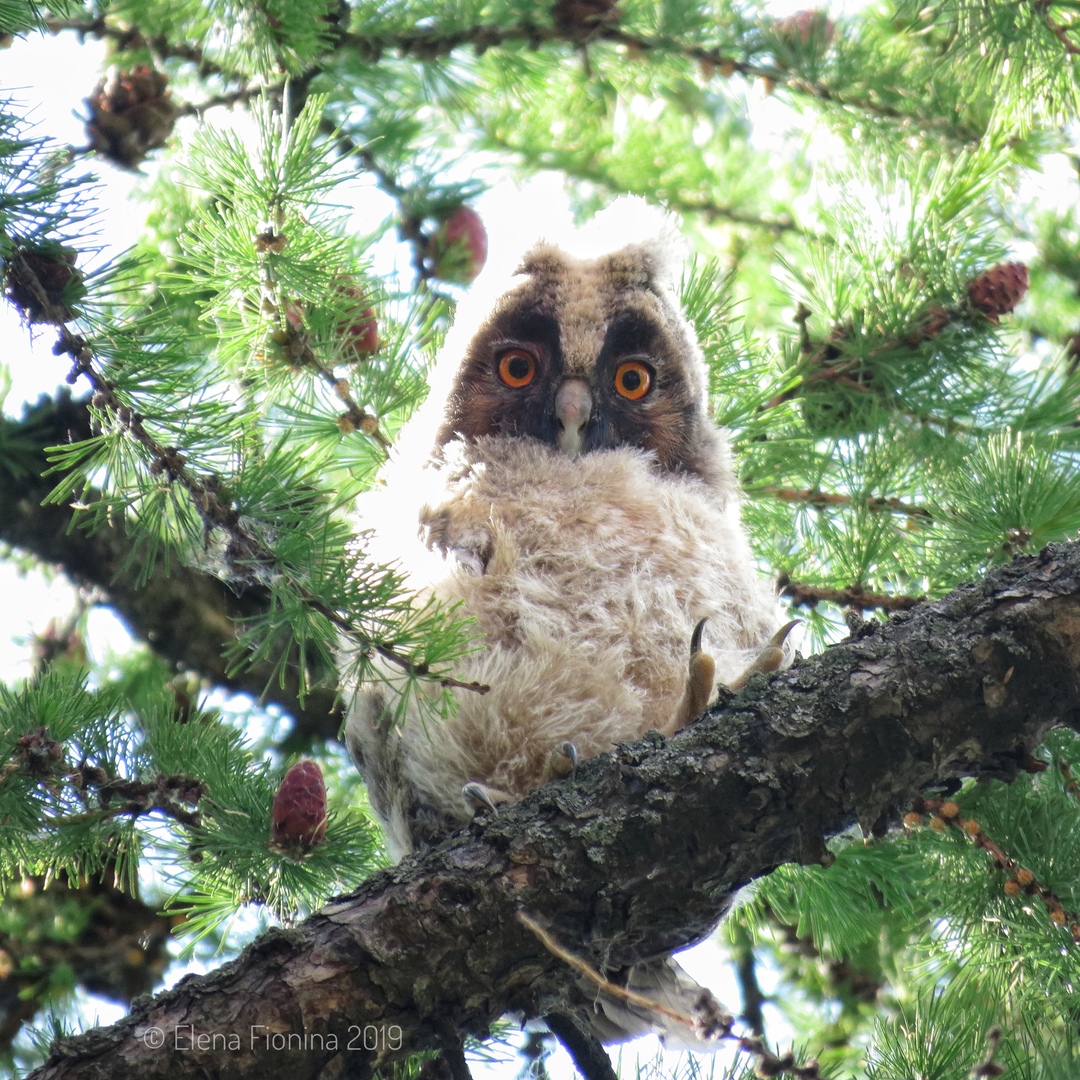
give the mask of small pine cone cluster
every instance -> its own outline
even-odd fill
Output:
[[[177,114],[176,108],[170,99],[167,76],[145,65],[139,65],[128,72],[118,71],[108,83],[103,81],[86,101],[91,115],[85,127],[93,149],[123,168],[136,169],[150,151],[162,147],[171,133]]]
[[[46,249],[16,248],[3,264],[7,297],[29,323],[63,325],[75,317],[76,313],[70,305],[79,299],[85,292],[82,275],[75,265],[78,252],[69,248],[53,245]]]
[[[972,308],[984,314],[990,321],[997,323],[1000,316],[1011,312],[1022,301],[1028,290],[1028,267],[1022,263],[1015,262],[1000,264],[982,273],[968,284],[967,293]]]
[[[295,856],[305,854],[324,841],[327,827],[327,798],[325,785],[319,764],[309,760],[302,760],[293,765],[285,774],[275,795],[272,806],[272,828],[271,845],[275,850]]]

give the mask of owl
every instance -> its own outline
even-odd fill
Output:
[[[594,259],[578,259],[545,242],[531,248],[520,266],[517,283],[500,298],[467,343],[444,359],[454,370],[435,425],[423,420],[431,444],[422,466],[399,468],[386,490],[395,507],[412,497],[410,530],[431,556],[426,573],[412,580],[420,592],[454,604],[474,620],[479,648],[463,660],[454,677],[491,687],[485,695],[457,690],[456,713],[441,722],[422,722],[413,709],[395,723],[392,691],[381,683],[359,691],[351,704],[344,735],[396,859],[437,840],[471,819],[479,807],[519,799],[581,758],[603,753],[652,729],[670,734],[697,717],[722,683],[736,686],[749,670],[780,663],[779,610],[773,591],[757,574],[740,520],[740,496],[725,435],[708,416],[705,361],[672,289],[677,262],[670,236],[662,234]],[[377,534],[391,503],[369,520]],[[402,540],[394,538],[390,553],[402,555]]]

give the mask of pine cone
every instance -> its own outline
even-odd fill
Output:
[[[619,14],[616,8],[616,0],[556,0],[551,11],[556,27],[576,38],[588,37],[605,24],[617,22]]]
[[[272,808],[272,830],[271,845],[275,850],[294,855],[306,853],[324,841],[327,823],[327,801],[325,785],[319,764],[309,760],[303,760],[293,765],[285,774],[275,795]]]
[[[1028,289],[1028,268],[1024,263],[1001,263],[984,272],[968,284],[967,290],[969,302],[973,308],[983,313],[992,322],[997,323],[999,315],[1011,312],[1023,299]]]
[[[77,256],[76,250],[53,245],[49,250],[15,249],[5,263],[6,295],[29,323],[49,323],[61,326],[75,317],[76,313],[68,304],[83,295],[82,274],[74,266]]]
[[[92,115],[85,126],[93,149],[123,168],[136,169],[150,151],[163,146],[171,133],[177,114],[176,108],[170,100],[166,76],[145,65],[139,65],[128,73],[117,71],[108,87],[103,81],[86,101]]]
[[[779,19],[775,24],[775,32],[784,44],[793,48],[812,49],[816,52],[824,52],[835,36],[835,24],[826,12],[814,9],[799,10],[788,16]]]

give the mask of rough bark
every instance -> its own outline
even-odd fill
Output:
[[[123,1022],[57,1044],[37,1080],[66,1078],[300,1077],[369,1075],[371,1068],[403,1053],[436,1046],[447,1021],[463,1032],[482,1033],[493,1019],[510,1009],[541,1016],[555,1005],[573,977],[513,916],[523,908],[547,924],[563,943],[598,963],[623,964],[680,948],[709,933],[737,889],[784,861],[819,859],[825,838],[857,821],[870,831],[886,826],[916,791],[961,776],[1012,778],[1052,725],[1080,725],[1080,546],[1073,543],[1019,560],[929,606],[863,627],[852,639],[771,679],[756,678],[737,696],[670,740],[650,736],[583,764],[576,778],[547,785],[525,801],[374,878],[352,895],[332,902],[294,929],[266,934],[228,965],[137,1006]]]
[[[243,620],[266,610],[268,595],[256,586],[234,591],[216,578],[199,570],[160,560],[147,581],[139,586],[129,566],[133,542],[122,526],[105,526],[91,533],[73,521],[74,511],[67,505],[41,505],[58,480],[45,474],[49,466],[44,448],[91,436],[90,420],[85,404],[62,395],[54,401],[44,397],[19,423],[4,420],[4,443],[19,445],[19,473],[0,467],[0,540],[62,570],[75,584],[99,590],[136,638],[144,641],[179,669],[197,672],[217,685],[279,704],[295,718],[299,732],[306,736],[335,737],[341,720],[331,689],[316,689],[300,704],[295,680],[281,688],[268,664],[257,664],[246,670],[230,671],[224,655]]]

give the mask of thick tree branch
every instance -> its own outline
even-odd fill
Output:
[[[738,888],[785,861],[820,859],[825,838],[857,822],[870,832],[884,829],[915,792],[939,781],[964,776],[1012,778],[1052,725],[1080,726],[1080,544],[1052,546],[884,625],[866,624],[849,640],[765,682],[761,678],[669,741],[655,734],[582,764],[575,779],[546,785],[525,801],[372,879],[355,893],[329,904],[293,930],[268,933],[214,974],[186,980],[116,1024],[57,1044],[36,1079],[83,1078],[283,1077],[357,1076],[408,1052],[435,1047],[447,1020],[464,1033],[483,1033],[494,1018],[511,1008],[539,1016],[558,1010],[573,975],[514,918],[523,908],[550,926],[561,942],[596,964],[619,966],[682,947],[708,934]]]
[[[89,414],[84,404],[63,397],[54,402],[44,398],[20,423],[4,421],[4,444],[19,446],[22,470],[17,474],[0,466],[0,541],[23,550],[40,560],[61,568],[76,583],[100,590],[134,635],[174,664],[205,676],[221,686],[278,703],[296,718],[298,729],[308,736],[334,737],[341,721],[330,689],[314,689],[300,705],[296,685],[279,686],[268,663],[230,674],[222,651],[235,640],[236,626],[265,610],[268,599],[263,589],[251,585],[235,593],[213,576],[177,564],[160,562],[146,583],[138,588],[133,574],[123,572],[131,555],[132,540],[121,527],[104,526],[91,535],[73,523],[73,512],[68,506],[42,505],[42,501],[54,486],[57,478],[41,475],[49,468],[43,448],[90,436]]]

